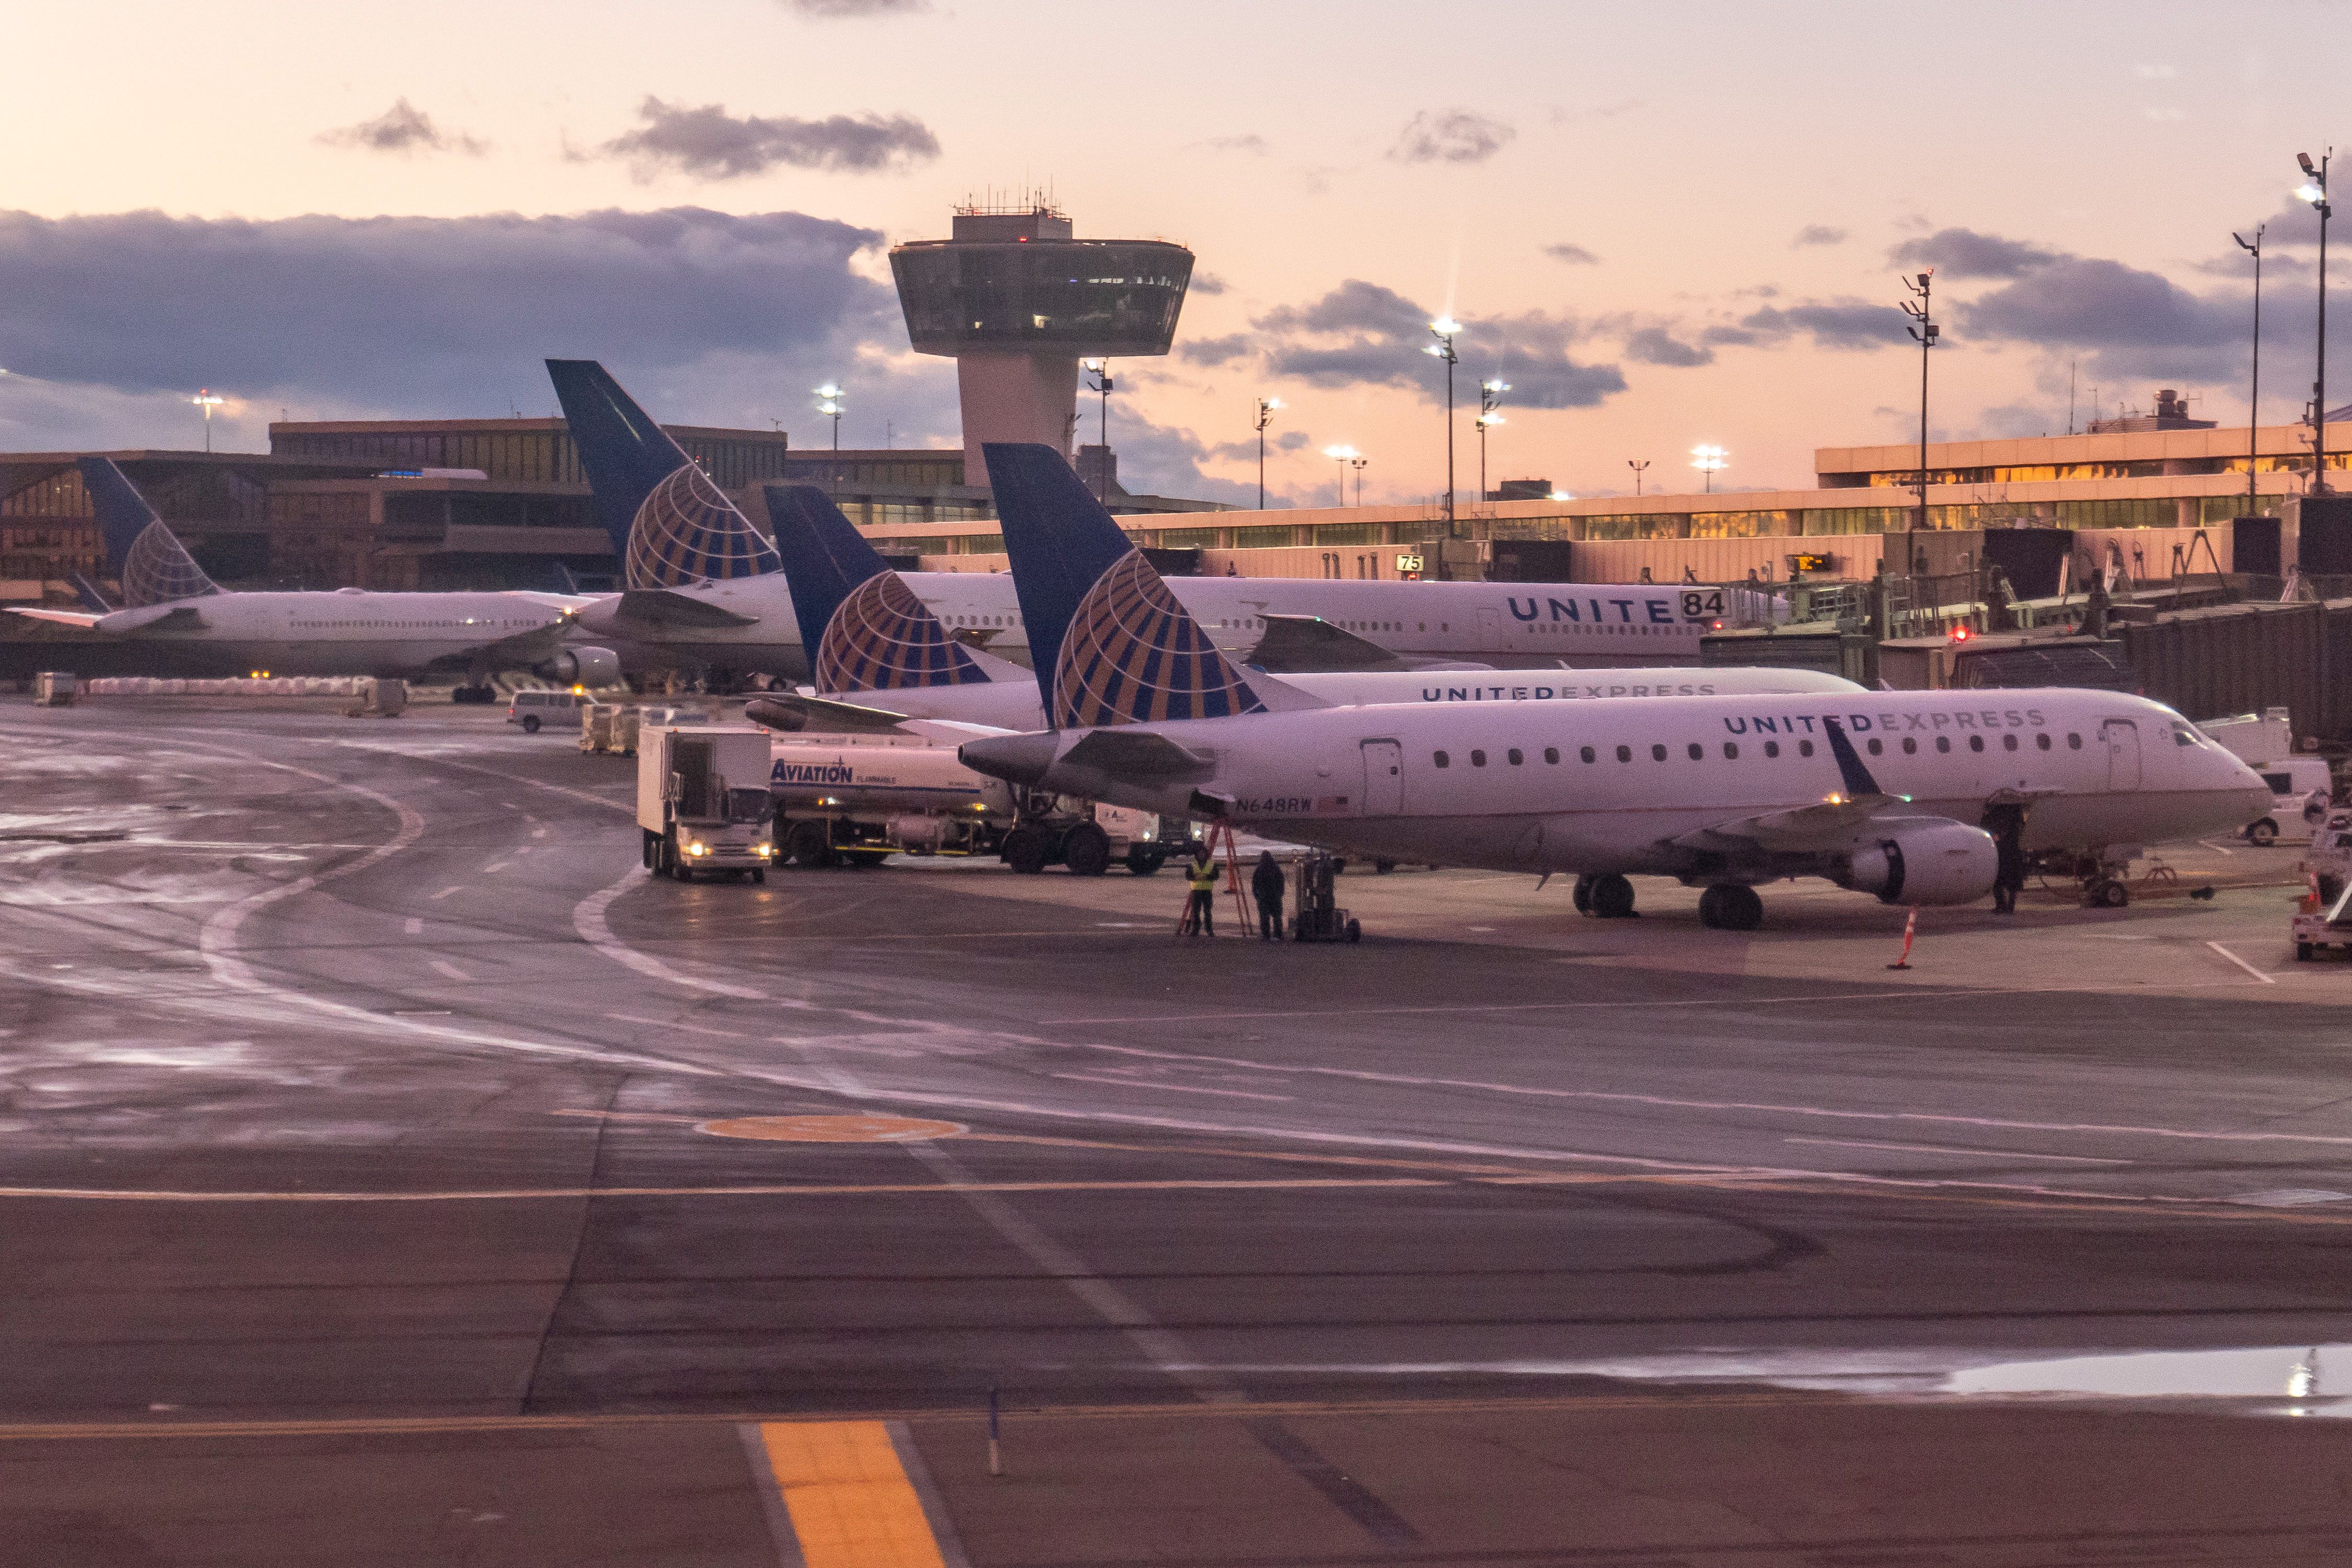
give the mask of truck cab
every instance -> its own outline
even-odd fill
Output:
[[[775,857],[773,804],[768,784],[769,736],[764,730],[711,727],[645,730],[639,734],[637,811],[646,869],[684,881],[723,874],[761,883]]]

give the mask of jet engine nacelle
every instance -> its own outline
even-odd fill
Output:
[[[1924,822],[1898,826],[1859,843],[1852,852],[1840,885],[1874,894],[1886,904],[1936,905],[1969,903],[1990,892],[1998,873],[1998,848],[1991,836],[1980,829],[1953,821]]]
[[[563,684],[593,687],[611,686],[621,678],[621,659],[614,650],[597,647],[583,646],[564,649],[533,671],[545,679]]]

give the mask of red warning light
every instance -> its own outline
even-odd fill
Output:
[[[1719,631],[1723,629],[1725,623],[1719,619],[1711,623],[1711,629]]]
[[[1956,641],[1966,641],[1972,636],[1971,628],[1966,626],[1960,626],[1954,630],[1952,638]]]

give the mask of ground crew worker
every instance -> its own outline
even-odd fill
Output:
[[[1216,878],[1216,868],[1207,843],[1202,840],[1194,845],[1193,858],[1188,865],[1186,872],[1189,889],[1188,902],[1179,934],[1213,936],[1213,900]]]
[[[1282,940],[1285,879],[1270,850],[1263,850],[1253,874],[1252,889],[1258,910],[1261,939],[1269,942]]]
[[[2023,808],[2013,804],[1990,806],[1985,814],[1982,827],[1994,837],[1997,852],[1997,868],[1993,893],[1995,912],[2013,915],[2018,894],[2024,889],[2027,862],[2021,847]]]

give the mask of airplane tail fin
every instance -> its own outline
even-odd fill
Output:
[[[806,485],[768,489],[767,505],[818,691],[845,692],[943,687],[1029,679],[1028,671],[958,643],[944,625],[820,489]]]
[[[111,568],[121,583],[125,608],[135,608],[220,594],[222,590],[197,566],[173,533],[112,460],[102,458],[83,458],[77,464],[97,515]]]
[[[765,574],[781,569],[775,550],[710,479],[595,361],[548,360],[547,364],[593,496],[623,568],[621,580],[626,588],[662,588]]]
[[[68,581],[74,589],[78,598],[87,610],[97,615],[110,614],[115,607],[109,604],[97,587],[79,571],[68,573]]]
[[[1214,644],[1055,449],[1039,444],[988,443],[983,449],[1048,721],[1060,729],[1228,716],[1265,710],[1268,705]]]

